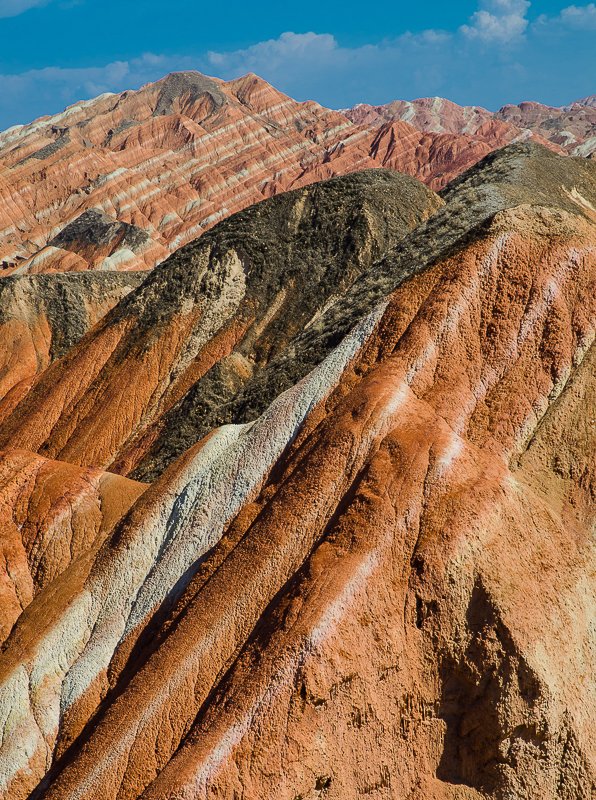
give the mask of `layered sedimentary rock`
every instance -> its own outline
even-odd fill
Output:
[[[502,135],[501,127],[490,131],[485,137],[454,134],[441,134],[421,132],[406,122],[388,122],[377,129],[373,125],[356,144],[350,141],[340,143],[333,152],[331,159],[326,155],[313,163],[308,172],[296,182],[300,184],[316,179],[320,180],[336,174],[338,166],[333,156],[339,155],[344,159],[354,159],[361,167],[378,166],[393,169],[420,179],[437,192],[451,180],[490,152],[509,143],[514,138]]]
[[[392,122],[404,121],[423,133],[446,135],[465,135],[478,142],[485,142],[492,151],[496,147],[529,139],[550,146],[553,150],[579,156],[587,156],[596,151],[596,106],[593,95],[561,108],[550,107],[534,102],[523,102],[518,105],[506,105],[494,114],[479,106],[461,106],[439,97],[418,99],[413,101],[394,101],[386,105],[378,106],[360,104],[344,111],[347,117],[357,124],[380,127]]]
[[[189,415],[192,421],[209,412],[215,421],[225,414],[224,408],[248,379],[259,372],[303,327],[341,296],[356,278],[412,228],[432,214],[443,202],[420,182],[391,171],[377,170],[355,173],[262,202],[224,222],[167,260],[60,360],[42,374],[0,430],[0,441],[6,446],[32,450],[51,458],[129,473],[163,429]],[[192,411],[166,413],[192,389]],[[176,454],[198,440],[182,435]],[[197,438],[197,424],[191,422],[192,435]]]
[[[588,156],[596,151],[596,108],[593,95],[562,108],[553,108],[534,102],[523,102],[518,105],[506,105],[495,114],[496,118],[542,136],[562,147],[565,151],[573,155]]]
[[[127,480],[132,506],[95,538],[80,540],[69,559],[54,561],[9,634],[0,658],[0,779],[6,797],[57,799],[335,798],[358,797],[467,800],[514,798],[591,798],[596,790],[596,680],[595,496],[596,164],[525,142],[491,154],[443,191],[441,203],[428,189],[382,172],[339,180],[271,200],[232,218],[165,263],[110,313],[112,334],[97,326],[45,374],[78,370],[86,347],[91,365],[100,338],[113,343],[134,329],[126,312],[134,298],[161,297],[164,312],[129,340],[131,365],[170,329],[182,259],[205,261],[195,278],[225,328],[223,277],[251,287],[251,271],[271,263],[294,298],[282,314],[289,333],[271,322],[278,308],[273,277],[255,284],[262,295],[256,369],[224,399],[199,392],[202,409],[193,419],[187,404],[177,410],[202,437],[173,460],[164,457],[175,420],[170,417],[151,453],[157,476],[149,488]],[[32,390],[28,418],[17,410],[7,424],[31,438],[42,430],[49,409]],[[9,472],[61,468],[23,451],[8,457]],[[311,315],[307,274],[334,284]],[[89,437],[108,453],[118,436],[105,424]],[[172,346],[198,339],[190,324],[171,335]],[[58,426],[72,418],[72,408],[55,393]],[[87,480],[88,466],[63,465],[77,481]],[[336,269],[318,238],[323,235],[337,253]],[[232,348],[212,355],[223,370]],[[142,389],[131,377],[129,395]],[[268,263],[267,250],[282,241]],[[417,225],[412,204],[421,203]]]
[[[27,451],[9,450],[0,452],[0,545],[2,552],[0,575],[0,643],[4,642],[14,623],[36,594],[64,572],[79,555],[85,554],[75,570],[69,573],[69,582],[79,577],[85,560],[98,550],[108,532],[147,487],[141,484],[91,468],[79,468],[66,463],[49,461]]]
[[[6,131],[1,135],[3,252],[7,270],[14,270],[22,260],[44,248],[66,226],[91,209],[102,211],[116,221],[137,226],[161,247],[171,251],[222,217],[265,196],[264,185],[276,178],[283,186],[286,160],[292,173],[302,172],[299,164],[325,148],[316,139],[335,141],[331,129],[352,126],[342,115],[322,110],[317,104],[297,104],[253,76],[228,84],[193,73],[178,73],[138,91],[104,96],[66,109],[65,113]],[[134,269],[136,262],[131,258],[120,266]],[[164,258],[155,251],[153,264]],[[55,260],[49,259],[49,268],[56,268]]]
[[[129,292],[140,284],[145,276],[141,273],[84,273],[47,276],[12,276],[0,279],[0,419],[5,416],[27,392],[35,375],[45,370],[51,363],[65,355],[83,335]]]
[[[21,262],[14,273],[44,273],[89,270],[99,270],[103,271],[150,268],[168,255],[168,251],[138,226],[119,221],[95,208],[90,208],[70,223],[33,256]]]
[[[365,133],[340,114],[313,103],[297,103],[253,75],[227,83],[192,72],[174,74],[137,92],[103,95],[94,100],[76,104],[61,114],[7,130],[0,135],[0,257],[5,275],[15,271],[45,271],[89,268],[146,269],[231,213],[286,188],[307,171],[312,160],[327,155],[340,140],[357,141]],[[134,226],[135,249],[111,239],[117,250],[110,252],[92,235],[79,240],[79,246],[64,253],[61,241],[65,238],[73,245],[72,228],[93,211],[106,214],[113,226]],[[336,156],[336,175],[358,168],[355,159]],[[151,241],[141,241],[143,232]]]
[[[503,109],[496,116],[476,107],[464,108],[440,99],[398,102],[382,107],[359,106],[343,114],[311,102],[297,103],[252,74],[228,83],[193,71],[172,74],[139,90],[107,95],[73,105],[60,114],[0,133],[0,275],[91,270],[130,270],[151,268],[227,216],[271,195],[327,178],[366,168],[387,167],[417,177],[436,191],[495,148],[529,137],[559,151],[588,155],[596,147],[594,110],[588,100],[566,112],[529,103]]]

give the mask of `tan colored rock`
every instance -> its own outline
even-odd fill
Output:
[[[3,446],[34,450],[47,457],[127,473],[139,463],[167,423],[166,414],[193,386],[199,407],[222,407],[306,325],[406,234],[443,204],[440,198],[422,184],[395,172],[378,171],[364,172],[300,190],[256,205],[173,256],[80,340],[63,359],[43,372],[0,429]],[[181,452],[202,436],[188,440],[183,436]]]
[[[534,102],[523,102],[518,105],[506,105],[494,114],[478,106],[461,106],[439,97],[418,99],[413,101],[395,101],[383,106],[358,105],[343,111],[355,124],[379,127],[394,121],[407,122],[422,133],[465,135],[476,141],[482,141],[494,148],[519,141],[532,140],[550,147],[557,152],[586,157],[596,150],[596,112],[592,98],[586,98],[561,108],[550,107]]]
[[[476,107],[461,107],[439,98],[394,103],[381,107],[359,106],[342,114],[311,102],[297,103],[252,74],[228,83],[193,72],[174,73],[135,92],[108,94],[71,106],[62,113],[7,130],[0,137],[0,275],[91,270],[147,270],[230,214],[272,195],[351,171],[383,166],[417,177],[437,191],[491,150],[529,137],[558,151],[587,155],[595,148],[593,110],[588,104],[560,116],[576,133],[562,134],[546,117],[526,108],[508,107],[495,115]],[[581,125],[565,121],[581,115]],[[95,225],[89,225],[89,214],[96,216]]]
[[[0,523],[2,555],[0,578],[0,641],[4,642],[16,620],[38,592],[49,584],[83,553],[96,551],[112,527],[145,489],[145,485],[88,468],[81,469],[65,463],[49,461],[27,451],[11,450],[0,452]]]

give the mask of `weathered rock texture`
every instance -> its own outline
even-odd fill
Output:
[[[314,102],[297,103],[252,74],[228,83],[193,72],[174,73],[139,90],[107,95],[73,105],[60,114],[0,133],[0,275],[91,270],[131,270],[152,268],[170,254],[230,214],[277,193],[364,168],[387,167],[417,177],[436,191],[495,148],[529,137],[560,151],[587,154],[596,147],[595,113],[587,101],[561,116],[562,111],[532,104],[504,108],[500,116],[435,99],[378,107],[360,106],[344,114],[323,108]]]
[[[130,472],[159,434],[176,440],[151,468],[151,475],[211,429],[227,419],[222,407],[314,318],[341,296],[354,280],[403,236],[443,204],[438,196],[419,182],[389,170],[364,171],[295,191],[256,205],[219,224],[195,243],[185,246],[154,272],[59,361],[43,373],[0,430],[0,446],[18,447],[73,463]],[[280,392],[274,381],[262,410]],[[210,414],[207,428],[200,418]]]
[[[0,644],[5,640],[16,620],[37,593],[65,571],[78,556],[86,554],[77,568],[82,569],[84,560],[96,552],[109,531],[147,487],[141,484],[90,468],[79,468],[66,463],[49,461],[27,451],[12,450],[0,452],[0,523],[2,556],[0,574]]]
[[[28,391],[33,377],[69,351],[87,331],[129,292],[140,284],[145,277],[143,273],[84,273],[47,276],[11,276],[0,279],[0,419]]]
[[[158,365],[174,363],[161,341],[197,343],[201,329],[214,340],[250,294],[254,269],[260,276],[259,336],[267,357],[230,398],[234,415],[183,452],[147,488],[114,474],[134,501],[109,530],[79,540],[68,559],[51,556],[46,577],[13,626],[0,657],[0,786],[10,800],[260,798],[407,798],[411,800],[592,799],[596,791],[596,547],[594,541],[596,482],[596,163],[525,142],[490,155],[443,191],[444,205],[429,191],[386,173],[350,177],[282,196],[232,218],[163,264],[47,372],[56,407],[50,427],[72,432],[83,416],[66,376],[78,372],[82,397],[105,379],[87,376],[98,355],[128,339],[130,366],[159,346]],[[15,424],[14,443],[57,448],[64,462],[83,451],[47,430],[48,406],[34,388],[4,425]],[[191,320],[170,334],[184,258],[201,289],[187,313]],[[58,469],[55,463],[23,451],[6,457],[13,487],[29,469]],[[276,286],[266,264],[273,264],[294,298],[284,311],[288,335],[275,326]],[[89,427],[93,452],[112,452],[121,428]],[[162,296],[163,315],[133,322],[128,310],[154,296]],[[310,275],[338,284],[306,310]],[[105,473],[67,464],[73,481],[105,480]],[[223,363],[247,334],[244,330],[212,359]],[[323,232],[338,256],[335,268],[318,238]],[[253,214],[259,217],[262,254],[258,256]],[[127,395],[145,392],[132,375]],[[200,312],[210,323],[193,328]],[[417,226],[411,202],[421,203]],[[104,406],[118,393],[105,389]],[[294,273],[281,269],[291,256]]]
[[[325,110],[315,103],[296,103],[253,75],[227,83],[190,72],[174,74],[139,91],[104,96],[74,105],[61,114],[7,130],[0,137],[0,260],[4,260],[4,271],[35,272],[89,268],[146,269],[230,213],[289,186],[340,141],[363,133],[338,112]],[[359,166],[335,155],[338,174]],[[89,221],[89,214],[99,212],[107,217]]]
[[[90,208],[65,227],[43,248],[32,258],[25,261],[16,272],[47,272],[74,271],[90,269],[107,270],[126,269],[131,263],[136,269],[153,266],[168,255],[168,251],[154,240],[149,234],[137,226],[118,221],[95,208]]]

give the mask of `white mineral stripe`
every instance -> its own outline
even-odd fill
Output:
[[[293,440],[307,416],[337,385],[345,369],[375,329],[388,303],[385,299],[365,318],[321,364],[294,387],[283,393],[255,423],[244,426],[225,426],[202,449],[194,465],[194,474],[171,506],[166,524],[153,531],[152,541],[140,535],[112,566],[109,574],[100,576],[98,583],[107,584],[107,594],[97,586],[92,589],[92,595],[103,597],[94,633],[81,656],[65,678],[62,696],[62,709],[66,709],[86,690],[96,675],[106,668],[121,637],[125,637],[162,601],[195,562],[217,543],[226,525],[244,505],[257,495],[269,471],[284,450]]]

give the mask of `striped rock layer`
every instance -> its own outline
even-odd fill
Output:
[[[489,141],[498,138],[504,144],[531,139],[551,146],[559,152],[585,157],[596,151],[596,96],[591,96],[561,108],[545,106],[535,102],[523,102],[518,105],[506,105],[494,114],[479,106],[461,106],[439,97],[418,99],[413,101],[395,101],[383,106],[360,104],[344,111],[345,115],[356,124],[378,126],[397,121],[407,122],[421,132],[439,134],[464,134],[477,139]]]
[[[4,416],[27,392],[35,375],[45,370],[51,363],[65,355],[80,338],[132,289],[137,287],[146,275],[142,272],[126,273],[74,272],[62,275],[27,275],[11,276],[0,280],[0,417]]]
[[[285,351],[293,338],[343,295],[353,282],[408,232],[431,215],[444,201],[418,181],[389,170],[370,170],[324,182],[262,202],[221,223],[195,242],[182,248],[109,312],[62,358],[38,376],[15,407],[11,405],[12,414],[0,428],[0,444],[38,452],[45,457],[127,473],[137,466],[158,437],[168,437],[169,446],[158,461],[153,456],[141,480],[153,479],[171,460],[215,427],[230,420],[225,405],[277,355]],[[266,406],[279,392],[278,381],[272,381]],[[200,430],[201,420],[209,411],[212,423]],[[188,430],[178,428],[186,419]]]
[[[446,188],[439,203],[428,190],[385,175],[342,178],[259,205],[263,255],[258,261],[248,210],[216,227],[199,249],[181,250],[113,309],[107,318],[118,323],[109,336],[100,322],[67,355],[46,370],[58,386],[101,341],[114,341],[134,330],[126,310],[135,299],[161,294],[165,314],[128,341],[132,360],[149,351],[171,324],[181,259],[202,259],[203,313],[214,341],[250,293],[252,270],[266,262],[271,241],[296,239],[295,273],[282,273],[288,290],[313,274],[339,283],[333,303],[321,296],[319,312],[301,317],[303,299],[285,307],[286,326],[305,319],[227,401],[235,413],[173,459],[148,486],[112,473],[114,493],[128,498],[114,518],[80,535],[83,504],[69,501],[70,521],[53,536],[41,528],[27,556],[33,588],[0,654],[0,786],[5,797],[59,799],[337,798],[356,797],[468,800],[511,798],[592,798],[596,790],[596,585],[595,509],[596,485],[596,164],[525,142],[493,153]],[[108,472],[69,462],[68,448],[53,462],[36,453],[49,408],[34,388],[11,417],[20,450],[3,452],[8,517],[18,526],[41,481],[31,476],[71,470],[60,486],[80,486],[92,508]],[[339,264],[361,264],[343,284],[326,259],[319,234],[334,240]],[[119,436],[108,426],[92,432],[107,453]],[[260,284],[262,304],[277,309],[272,277]],[[72,407],[57,402],[57,424],[71,431]],[[391,238],[380,234],[383,210],[398,221]],[[413,202],[421,203],[419,224],[405,224]],[[189,324],[169,338],[199,340]],[[346,230],[363,231],[350,251]],[[39,570],[39,552],[49,543],[45,569]],[[259,385],[273,387],[261,408]],[[143,393],[133,376],[127,394]],[[79,376],[85,394],[88,365]]]
[[[417,177],[437,190],[494,149],[528,136],[545,143],[544,134],[527,131],[506,122],[488,122],[482,127],[447,123],[429,128],[412,111],[362,114],[360,109],[347,115],[326,109],[313,102],[297,103],[252,74],[228,83],[193,72],[174,73],[137,91],[109,94],[71,106],[63,112],[0,133],[0,275],[91,270],[142,270],[151,268],[227,216],[271,195],[363,168],[386,167]],[[348,117],[365,119],[365,124],[356,124]]]

